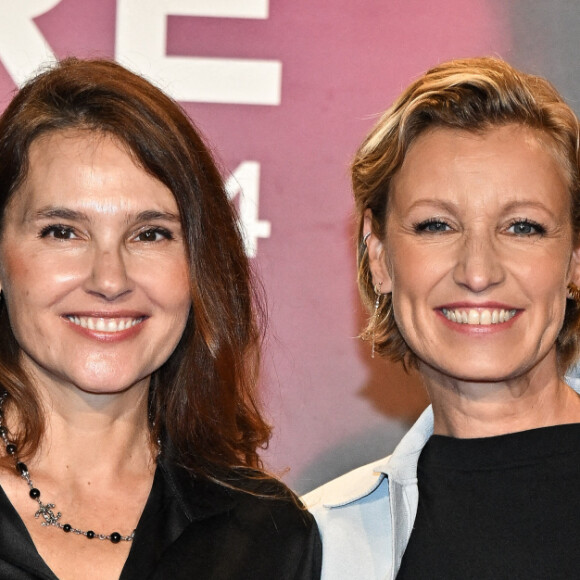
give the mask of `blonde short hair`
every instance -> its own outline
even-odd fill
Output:
[[[456,59],[431,69],[408,87],[383,115],[359,148],[352,164],[352,181],[358,220],[358,282],[362,298],[369,309],[373,308],[376,297],[373,286],[368,254],[363,239],[363,223],[365,211],[371,209],[373,217],[372,230],[380,239],[384,239],[391,181],[399,170],[412,143],[427,130],[442,127],[477,132],[508,124],[519,124],[536,130],[542,134],[568,176],[572,205],[571,219],[576,240],[580,232],[579,130],[577,117],[552,85],[543,78],[518,71],[500,58],[485,58]],[[377,315],[371,317],[361,336],[366,339],[373,337],[376,351],[394,360],[413,365],[417,362],[398,329],[391,307],[391,294],[381,298]],[[572,300],[567,300],[564,324],[557,338],[557,349],[559,364],[562,373],[577,357],[579,349],[580,307]]]

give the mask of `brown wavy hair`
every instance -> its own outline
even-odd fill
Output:
[[[152,375],[149,396],[150,429],[152,441],[162,439],[178,463],[199,474],[212,477],[236,467],[262,469],[257,449],[266,445],[272,432],[260,413],[256,390],[262,334],[263,308],[245,251],[235,212],[226,193],[223,180],[211,154],[195,126],[176,102],[146,80],[111,61],[68,58],[40,73],[21,88],[0,118],[0,216],[4,216],[6,205],[27,174],[30,145],[43,134],[72,129],[108,134],[125,146],[142,168],[170,189],[177,203],[186,242],[191,300],[191,309],[182,338],[167,362]],[[7,311],[3,300],[0,309],[0,384],[9,394],[6,404],[14,407],[20,420],[18,443],[21,456],[31,455],[38,447],[44,431],[44,418],[33,385],[19,365],[19,347],[11,330]]]
[[[453,60],[431,69],[408,87],[380,119],[357,151],[352,166],[352,181],[358,221],[358,280],[360,293],[367,308],[372,309],[376,300],[366,247],[363,241],[363,226],[365,210],[372,210],[372,230],[380,239],[384,239],[391,181],[399,170],[412,143],[428,129],[449,128],[481,133],[496,126],[518,124],[538,131],[566,171],[572,203],[571,219],[576,242],[580,236],[580,186],[579,129],[577,117],[552,85],[546,79],[518,71],[501,59],[485,57]],[[417,361],[400,332],[392,312],[391,294],[380,298],[377,315],[371,317],[361,336],[365,339],[374,338],[375,351],[407,366],[416,366]],[[556,342],[560,371],[564,372],[578,356],[580,347],[580,308],[574,300],[567,300],[564,323]]]

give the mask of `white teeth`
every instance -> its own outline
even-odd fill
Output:
[[[503,323],[508,321],[515,316],[517,310],[513,309],[509,310],[501,309],[444,309],[442,311],[443,315],[449,320],[460,324],[477,325],[491,325]]]
[[[140,323],[144,320],[144,317],[136,318],[111,318],[69,316],[65,317],[71,322],[77,325],[90,330],[96,330],[100,332],[104,332],[113,333],[125,330]]]
[[[479,323],[482,325],[487,325],[491,324],[492,318],[492,313],[488,310],[480,312],[480,318]]]

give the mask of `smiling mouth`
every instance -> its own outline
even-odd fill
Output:
[[[445,318],[451,321],[459,324],[474,325],[492,325],[504,323],[513,318],[518,313],[516,309],[453,309],[442,308],[441,311]]]
[[[117,318],[110,318],[79,316],[68,315],[64,317],[72,323],[85,329],[103,332],[113,333],[123,331],[133,327],[145,320],[145,317],[141,317],[135,318],[131,317]]]

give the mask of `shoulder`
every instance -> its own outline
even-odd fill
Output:
[[[240,470],[232,473],[228,478],[224,478],[223,482],[215,485],[223,485],[235,502],[236,509],[247,514],[250,520],[264,518],[268,520],[268,525],[275,527],[283,522],[286,529],[296,528],[297,530],[308,529],[316,526],[313,516],[308,512],[299,498],[282,482],[270,476],[249,470]]]
[[[252,569],[252,578],[291,578],[302,579],[319,578],[321,562],[321,543],[316,521],[290,489],[274,478],[249,470],[232,470],[214,479],[197,476],[178,466],[165,464],[164,470],[190,522],[174,548],[180,551],[180,560],[201,554],[207,561],[208,570],[217,561],[227,561],[228,573],[225,577],[237,578],[240,570]]]
[[[165,460],[160,466],[168,482],[177,496],[181,499],[184,508],[190,520],[200,519],[212,513],[223,512],[247,512],[252,515],[251,520],[275,514],[279,518],[286,518],[288,522],[300,527],[307,527],[313,525],[313,519],[293,492],[279,480],[255,470],[243,468],[224,471],[209,477],[195,473],[170,461]]]
[[[235,483],[240,485],[237,489],[231,491],[235,499],[235,519],[240,522],[252,537],[252,541],[264,562],[271,558],[273,564],[272,577],[283,578],[281,562],[284,562],[284,569],[295,567],[292,578],[319,578],[322,556],[321,539],[316,521],[293,492],[281,482],[271,477],[259,476],[258,480],[251,477],[244,481],[236,479]]]
[[[387,457],[354,470],[312,491],[302,498],[305,504],[316,518],[322,538],[323,546],[323,565],[322,580],[329,580],[337,578],[385,578],[385,570],[390,569],[391,563],[390,549],[392,538],[392,528],[388,480],[383,470],[391,458]]]
[[[335,541],[351,542],[350,535],[354,532],[365,530],[364,535],[378,533],[384,530],[385,515],[389,510],[389,485],[384,470],[389,461],[390,456],[381,460],[360,467],[306,494],[302,499],[306,506],[316,518],[325,544],[327,538],[331,538]]]
[[[393,568],[393,557],[398,541],[394,534],[403,537],[407,528],[412,525],[418,497],[416,472],[418,459],[423,447],[433,431],[433,419],[432,408],[428,407],[399,443],[392,455],[356,469],[314,490],[303,497],[303,501],[315,517],[321,533],[323,545],[323,559],[322,580],[333,580],[341,578],[385,579]]]

